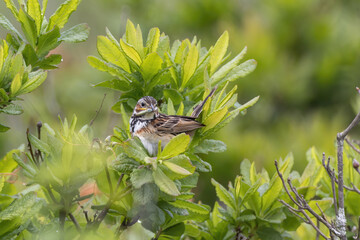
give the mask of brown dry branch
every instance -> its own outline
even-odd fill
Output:
[[[275,161],[276,170],[282,182],[284,188],[287,194],[291,200],[297,208],[293,207],[289,204],[282,200],[278,200],[286,207],[303,221],[307,224],[311,225],[316,231],[320,235],[325,239],[331,239],[324,234],[316,224],[312,221],[310,216],[309,216],[308,212],[313,216],[320,222],[324,224],[329,230],[330,232],[338,236],[339,232],[332,223],[328,222],[328,220],[323,216],[318,215],[309,205],[302,195],[299,194],[297,190],[292,184],[290,178],[287,179],[288,187],[283,177],[283,176],[278,167],[278,163],[279,162]],[[300,214],[301,213],[305,218],[301,217]],[[295,198],[293,196],[290,191],[294,194]],[[323,212],[322,210],[319,211]]]

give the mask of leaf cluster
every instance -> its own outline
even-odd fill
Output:
[[[33,91],[43,83],[47,76],[46,70],[55,69],[62,60],[61,54],[50,54],[50,51],[54,49],[63,42],[72,42],[72,43],[84,41],[88,38],[89,28],[86,24],[80,24],[62,32],[59,32],[67,22],[72,12],[75,11],[80,1],[78,0],[69,0],[65,2],[47,19],[45,15],[47,5],[47,1],[42,1],[42,8],[38,0],[19,1],[19,9],[12,0],[4,0],[8,9],[10,10],[16,21],[20,23],[22,31],[18,31],[14,26],[4,15],[0,13],[0,26],[8,32],[6,39],[2,40],[0,47],[0,112],[14,115],[23,113],[21,106],[14,104],[14,100],[19,100],[19,96]],[[0,125],[0,132],[8,131],[8,127]]]

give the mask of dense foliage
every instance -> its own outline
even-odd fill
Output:
[[[331,180],[327,175],[322,159],[314,147],[306,153],[307,166],[302,174],[292,170],[294,160],[291,154],[277,163],[278,172],[270,176],[266,170],[257,171],[255,165],[248,160],[243,160],[240,166],[240,174],[226,188],[214,179],[210,180],[215,189],[218,199],[213,207],[193,201],[200,173],[212,171],[212,166],[206,160],[206,154],[213,152],[225,152],[226,144],[210,137],[257,102],[258,96],[243,104],[238,103],[236,80],[252,72],[256,66],[255,59],[241,62],[246,52],[246,47],[232,59],[227,53],[229,42],[228,32],[224,32],[212,47],[206,49],[197,38],[171,42],[169,38],[157,28],[151,28],[144,43],[140,27],[128,20],[125,33],[119,40],[106,28],[106,36],[97,36],[97,49],[100,57],[88,56],[88,63],[96,69],[110,74],[112,78],[96,85],[119,91],[120,97],[111,110],[121,114],[123,124],[114,127],[112,135],[103,140],[93,136],[92,122],[78,128],[76,114],[70,120],[59,118],[61,126],[58,130],[46,123],[37,123],[37,133],[27,132],[22,146],[9,152],[0,160],[0,235],[2,239],[102,239],[106,238],[125,239],[300,239],[313,236],[313,231],[306,237],[307,227],[302,222],[302,218],[290,211],[294,204],[284,190],[282,180],[289,178],[310,207],[325,218],[335,219]],[[77,42],[86,40],[89,30],[85,23],[60,33],[72,12],[76,10],[80,1],[66,0],[47,21],[45,15],[47,1],[42,1],[42,10],[38,0],[29,0],[18,10],[12,0],[4,1],[22,27],[24,38],[4,16],[0,14],[1,26],[10,31],[0,48],[1,113],[20,114],[22,109],[13,103],[20,95],[30,92],[39,86],[47,77],[46,70],[57,68],[62,56],[48,53],[63,41]],[[176,135],[162,150],[160,143],[157,157],[150,156],[137,138],[132,138],[129,132],[129,117],[138,99],[146,95],[154,96],[161,104],[161,112],[167,114],[190,115],[193,109],[215,86],[216,91],[206,104],[198,120],[205,125],[191,137],[185,134]],[[360,196],[356,191],[360,178],[353,163],[358,154],[356,147],[345,144],[344,165],[344,185],[354,187],[345,191],[345,209],[349,229],[358,229],[357,220],[360,214],[356,205]],[[325,226],[319,223],[319,228],[327,234]],[[348,231],[348,237],[357,236],[354,232]],[[335,162],[331,160],[330,167],[335,168]]]

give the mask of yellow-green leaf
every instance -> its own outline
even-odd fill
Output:
[[[211,178],[211,182],[214,187],[215,185],[216,194],[220,201],[221,201],[229,207],[233,209],[234,210],[236,209],[235,202],[233,198],[229,192],[219,183],[216,180],[212,179]]]
[[[221,122],[221,121],[224,117],[228,111],[229,110],[225,107],[223,108],[218,110],[212,113],[204,120],[203,124],[205,124],[205,126],[203,129],[204,132],[214,127],[219,123]]]
[[[13,1],[11,0],[4,0],[4,2],[5,2],[8,9],[10,9],[10,10],[14,16],[15,18],[19,20],[18,15],[19,12],[18,11]]]
[[[37,33],[35,21],[26,13],[21,9],[20,9],[18,15],[20,23],[21,21],[21,26],[26,38],[29,42],[32,47],[35,48],[37,36]]]
[[[142,60],[139,54],[134,47],[133,47],[126,43],[121,39],[120,40],[120,45],[122,49],[128,57],[134,61],[138,66],[140,66],[142,62]]]
[[[183,77],[181,86],[182,86],[183,89],[186,85],[188,81],[192,76],[197,68],[198,62],[199,53],[195,45],[190,45],[190,48],[184,64],[183,71]]]
[[[172,171],[181,175],[189,175],[192,173],[190,172],[184,168],[174,163],[167,161],[163,161],[163,164],[166,166]]]
[[[158,72],[161,68],[161,65],[163,61],[159,55],[155,52],[153,52],[146,56],[146,57],[142,63],[141,62],[140,70],[142,74],[143,78],[146,82],[151,80]]]
[[[82,0],[67,0],[67,1],[60,5],[60,6],[56,11],[49,19],[49,24],[47,30],[50,30],[57,26],[60,28],[58,29],[62,29],[68,20],[70,16],[77,8],[81,1]]]
[[[20,90],[21,86],[21,80],[22,76],[20,72],[16,74],[11,84],[10,91],[12,97],[16,96],[17,92]]]
[[[156,51],[158,47],[160,36],[160,30],[157,28],[151,28],[149,32],[146,44],[146,48],[148,53],[156,52]]]
[[[110,40],[104,36],[98,36],[97,44],[97,48],[99,53],[105,61],[109,62],[122,68],[126,71],[130,73],[130,67],[128,62],[126,58],[119,48]]]
[[[42,23],[42,18],[40,5],[38,1],[39,0],[28,0],[27,3],[27,11],[30,16],[34,19],[36,24],[37,34],[39,35]]]
[[[179,135],[178,135],[171,139],[169,143],[168,143],[158,157],[160,159],[167,159],[178,155],[184,152],[186,149],[190,141],[190,136],[189,136],[184,133],[183,133]]]
[[[228,33],[226,30],[220,37],[217,41],[215,45],[212,50],[212,53],[210,59],[210,75],[211,75],[215,72],[219,65],[222,61],[224,56],[226,53],[228,47],[229,37]]]

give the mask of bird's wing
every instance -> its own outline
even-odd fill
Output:
[[[192,117],[183,116],[169,115],[160,114],[154,121],[153,125],[155,129],[156,129],[158,133],[164,133],[177,134],[190,132],[196,129],[203,127],[204,125],[194,120],[196,119]]]

